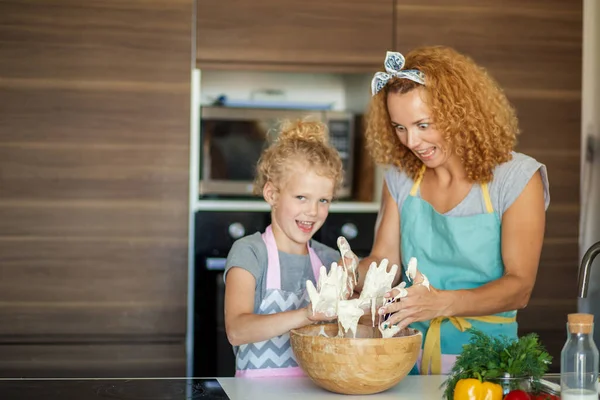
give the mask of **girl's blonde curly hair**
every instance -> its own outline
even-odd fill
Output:
[[[330,144],[327,126],[321,122],[304,120],[284,121],[281,125],[280,131],[275,140],[268,148],[264,150],[257,164],[254,186],[254,193],[261,195],[266,182],[272,182],[276,188],[282,188],[290,173],[303,173],[308,169],[312,169],[319,175],[332,179],[334,183],[334,194],[341,187],[343,176],[343,168],[341,159],[336,149]],[[305,167],[301,170],[292,170],[299,167]]]
[[[518,122],[515,111],[497,82],[481,67],[470,58],[450,48],[441,46],[420,47],[407,54],[404,69],[417,69],[425,74],[425,87],[408,79],[392,78],[381,91],[372,97],[367,114],[366,139],[368,148],[375,162],[386,165],[392,165],[406,172],[411,178],[415,179],[423,164],[413,152],[402,144],[393,129],[387,107],[387,96],[391,93],[404,94],[416,88],[422,88],[425,94],[424,99],[431,112],[431,117],[437,129],[463,164],[469,179],[475,182],[484,183],[492,180],[494,167],[511,159],[511,153],[516,143],[516,137],[519,133]]]

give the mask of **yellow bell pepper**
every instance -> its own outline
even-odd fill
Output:
[[[453,398],[455,400],[503,400],[503,390],[500,385],[490,382],[482,382],[477,379],[460,379],[455,386]]]

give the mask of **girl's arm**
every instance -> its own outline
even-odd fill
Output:
[[[358,282],[354,290],[359,293],[362,289],[365,277],[369,267],[372,262],[380,263],[382,259],[387,258],[389,261],[388,268],[395,264],[399,267],[393,286],[397,285],[401,276],[400,234],[400,215],[397,204],[390,193],[386,183],[384,182],[382,192],[382,197],[381,204],[375,228],[375,233],[373,246],[370,255],[364,258],[359,262],[358,273]]]
[[[292,329],[299,328],[313,323],[318,320],[326,320],[318,314],[313,317],[310,306],[296,310],[266,315],[254,314],[254,301],[256,281],[253,275],[245,269],[234,267],[228,271],[226,276],[225,297],[225,324],[227,336],[231,345],[236,346],[243,344],[259,342],[270,339],[288,332]]]
[[[534,286],[542,247],[545,227],[545,214],[544,191],[540,173],[538,171],[528,183],[522,193],[503,215],[502,224],[501,251],[505,269],[503,276],[478,288],[465,290],[439,290],[433,287],[429,290],[423,286],[417,285],[408,289],[409,294],[399,302],[388,305],[381,313],[395,313],[389,320],[390,324],[399,323],[400,330],[414,322],[430,320],[436,317],[463,316],[484,316],[517,309],[522,309],[527,305]],[[398,294],[393,290],[391,296]],[[419,282],[419,275],[414,279]]]

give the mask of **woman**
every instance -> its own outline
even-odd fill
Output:
[[[376,162],[390,166],[386,173],[374,244],[370,256],[360,262],[356,291],[360,291],[369,264],[387,257],[391,264],[402,265],[401,274],[408,287],[406,297],[379,310],[381,314],[392,314],[385,323],[419,329],[424,334],[424,348],[419,366],[422,374],[448,373],[469,338],[466,329],[473,326],[491,335],[517,336],[516,311],[527,305],[535,282],[545,227],[545,211],[550,203],[546,167],[532,158],[513,151],[519,131],[515,112],[495,81],[469,58],[445,47],[423,47],[410,52],[405,59],[401,54],[388,52],[385,62],[386,72],[376,74],[372,83],[372,98],[368,115],[367,145]],[[429,280],[430,286],[412,284],[405,278],[408,259],[417,258],[418,270]],[[423,281],[423,276],[417,275],[415,282]],[[388,295],[395,296],[398,292],[394,290]]]

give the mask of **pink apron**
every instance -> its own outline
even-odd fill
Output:
[[[236,353],[236,377],[262,377],[285,376],[304,376],[302,369],[298,366],[291,347],[289,333],[284,334],[262,342],[240,345]],[[290,292],[281,290],[281,272],[278,251],[272,230],[270,225],[263,234],[262,238],[266,245],[268,258],[266,285],[266,294],[259,308],[259,314],[271,314],[298,309],[307,306],[309,302],[305,288],[297,292]],[[320,268],[323,264],[311,247],[307,245],[314,276],[318,279]]]

